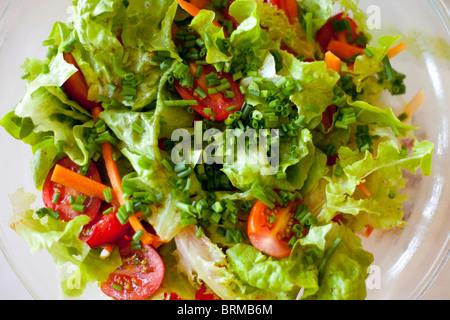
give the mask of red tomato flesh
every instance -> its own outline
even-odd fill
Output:
[[[266,206],[262,201],[258,201],[253,207],[250,212],[247,230],[250,241],[253,246],[260,251],[277,258],[282,258],[290,255],[291,249],[288,244],[292,234],[291,228],[294,221],[293,214],[295,210],[297,202],[293,201],[285,207],[282,207],[277,204],[273,210]],[[276,216],[275,222],[271,223],[268,218],[274,215]]]
[[[107,245],[113,244],[120,240],[131,228],[129,223],[122,225],[116,217],[117,209],[113,210],[112,212],[105,215],[103,212],[113,207],[111,204],[103,203],[103,204],[100,210],[101,212],[89,225],[85,226],[81,234],[80,239],[88,244],[91,248],[95,248]]]
[[[77,68],[77,72],[72,75],[62,86],[65,92],[70,98],[78,103],[82,107],[90,111],[99,106],[99,104],[95,102],[88,99],[88,86],[83,75],[82,74],[80,69],[71,53],[63,53],[63,56],[66,62],[72,64]]]
[[[46,207],[57,211],[60,213],[60,219],[64,221],[69,221],[82,214],[88,215],[92,221],[97,215],[101,206],[102,200],[98,198],[87,195],[84,204],[85,207],[83,212],[77,212],[72,209],[72,204],[68,203],[71,195],[75,200],[77,196],[82,194],[75,190],[58,184],[50,180],[54,170],[54,166],[48,174],[44,183],[42,195],[44,203]],[[68,157],[64,157],[58,161],[55,165],[58,164],[63,167],[79,173],[81,167],[75,163]],[[91,163],[90,168],[86,176],[96,181],[101,183],[101,177],[93,162]],[[57,202],[53,204],[54,196],[59,193],[59,198]]]
[[[118,244],[123,264],[110,275],[107,281],[101,284],[101,290],[107,295],[117,300],[142,300],[147,298],[153,294],[160,286],[165,273],[165,268],[162,259],[152,246],[143,245],[140,250],[131,250],[131,240],[123,240]]]
[[[174,84],[176,89],[183,99],[188,100],[196,100],[199,104],[196,106],[192,106],[193,109],[204,117],[210,119],[214,113],[214,121],[223,121],[227,119],[230,114],[241,109],[244,102],[244,100],[238,84],[233,80],[232,75],[224,72],[217,72],[212,65],[204,65],[199,78],[194,80],[193,88],[185,88],[180,85],[178,81],[175,81]],[[204,98],[202,98],[194,91],[199,86],[206,94],[208,91],[208,87],[206,84],[205,76],[211,73],[217,73],[219,79],[227,79],[232,86],[227,91],[233,91],[235,97],[231,98],[226,98],[223,92],[208,95]],[[197,69],[197,65],[192,62],[190,71],[193,76]],[[205,108],[211,108],[211,113],[209,114],[205,113]],[[233,110],[229,111],[225,110],[234,106]]]
[[[327,52],[327,46],[331,40],[335,40],[347,43],[347,31],[343,31],[336,33],[333,26],[333,21],[335,20],[339,21],[340,20],[346,20],[349,22],[353,38],[355,41],[358,35],[356,31],[357,25],[354,20],[348,17],[343,18],[344,12],[342,12],[330,18],[321,28],[316,35],[316,39],[321,48],[323,52]]]

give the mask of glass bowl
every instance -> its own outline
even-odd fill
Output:
[[[446,89],[450,83],[450,24],[449,13],[443,0],[380,0],[376,2],[360,0],[360,8],[369,14],[368,27],[374,27],[373,35],[390,34],[402,35],[408,46],[405,52],[391,61],[394,67],[406,75],[407,93],[400,98],[392,99],[388,103],[393,109],[398,108],[414,96],[418,90],[423,89],[426,97],[425,103],[413,117],[414,124],[422,128],[416,133],[419,139],[428,139],[435,143],[432,173],[430,177],[415,176],[410,180],[409,193],[411,198],[405,205],[405,216],[408,222],[406,228],[384,232],[374,231],[370,237],[362,239],[364,248],[374,253],[375,259],[367,282],[368,292],[367,299],[420,299],[440,272],[449,256],[449,217],[450,199],[444,192],[450,189],[450,166],[446,163],[450,157],[450,92]],[[42,42],[46,39],[54,22],[67,20],[69,16],[67,9],[72,0],[39,0],[39,5],[33,0],[2,0],[0,4],[0,117],[5,114],[21,100],[25,90],[25,82],[20,78],[21,72],[20,67],[27,58],[35,57],[40,58],[46,57]],[[30,169],[31,150],[28,146],[10,137],[4,130],[0,128],[0,141],[4,154],[0,159],[1,167],[0,198],[1,207],[0,224],[0,247],[15,273],[35,299],[61,299],[58,273],[51,257],[45,252],[31,253],[27,244],[9,226],[12,211],[8,195],[20,188],[39,195],[34,189]],[[94,286],[82,298],[104,298],[99,289]]]

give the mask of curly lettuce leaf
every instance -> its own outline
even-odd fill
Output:
[[[423,175],[430,175],[432,156],[434,146],[430,141],[415,142],[414,146],[409,154],[405,154],[404,150],[399,150],[395,142],[391,141],[386,141],[379,144],[377,154],[375,156],[368,152],[362,154],[345,147],[339,148],[339,164],[343,170],[342,176],[338,178],[335,176],[327,178],[329,182],[326,187],[326,203],[318,216],[328,222],[339,213],[355,217],[351,220],[353,230],[362,230],[366,224],[378,229],[389,229],[395,226],[403,226],[406,222],[402,220],[403,216],[402,204],[408,197],[400,192],[406,181],[402,174],[404,169],[414,174],[420,168]],[[364,183],[372,195],[366,198],[357,187],[361,183]]]
[[[110,256],[105,259],[100,259],[99,255],[90,249],[88,245],[79,239],[79,235],[84,226],[89,222],[90,218],[85,215],[81,215],[68,222],[64,222],[48,216],[41,218],[38,217],[32,207],[37,196],[24,192],[22,188],[10,195],[14,215],[12,218],[11,227],[29,244],[31,252],[46,250],[53,258],[56,264],[65,268],[61,282],[63,294],[69,297],[77,297],[81,295],[86,288],[87,284],[93,282],[102,282],[107,280],[109,274],[115,271],[118,267],[122,265],[122,260],[117,249],[112,252]],[[71,267],[66,267],[68,263]]]

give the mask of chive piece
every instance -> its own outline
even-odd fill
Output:
[[[109,187],[105,189],[103,193],[105,198],[106,203],[107,202],[111,202],[113,198],[111,188],[110,189]]]
[[[140,240],[142,237],[144,233],[141,229],[140,229],[136,231],[132,238],[135,241],[140,241]]]
[[[204,108],[203,111],[205,115],[208,115],[212,113],[212,112],[211,108]]]
[[[107,215],[113,212],[115,210],[111,207],[103,211],[103,215]]]
[[[366,47],[363,51],[365,55],[369,58],[373,57],[373,53],[367,48]]]
[[[408,115],[404,112],[398,116],[398,120],[403,121],[406,119],[407,119]]]
[[[80,204],[75,203],[75,204],[72,205],[72,210],[80,213],[83,213],[85,209],[85,206]]]
[[[112,288],[116,290],[121,292],[122,290],[123,292],[123,287],[120,285],[116,283],[113,283],[112,286]]]
[[[59,192],[58,193],[54,193],[53,197],[52,198],[52,202],[53,204],[57,204],[61,195]]]
[[[383,58],[383,63],[384,69],[386,73],[387,79],[392,82],[393,81],[395,80],[394,72],[391,66],[390,61],[387,55]]]
[[[205,91],[200,87],[197,87],[194,91],[203,99],[207,97],[207,95]]]
[[[307,42],[312,42],[313,27],[312,22],[312,14],[311,12],[307,12],[305,16],[305,29]]]

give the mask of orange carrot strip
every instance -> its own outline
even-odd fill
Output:
[[[406,47],[406,43],[403,41],[402,41],[388,50],[387,55],[389,59],[393,58],[395,56],[405,49]]]
[[[350,44],[341,42],[335,40],[331,40],[327,46],[327,50],[332,52],[335,55],[344,61],[349,59],[353,57],[358,54],[363,54],[363,48],[360,48]]]
[[[296,0],[281,0],[280,3],[281,7],[285,12],[291,23],[294,23],[299,16],[298,6]]]
[[[423,103],[425,99],[424,92],[422,88],[410,101],[406,106],[404,110],[404,112],[407,116],[408,117],[402,121],[404,121],[408,118],[412,116]]]
[[[117,164],[114,160],[112,155],[113,153],[112,147],[110,143],[103,143],[101,146],[103,156],[110,181],[114,191],[116,195],[119,200],[120,205],[123,205],[126,201],[123,194],[122,189],[122,183],[120,175],[118,169]],[[160,238],[155,235],[150,234],[144,227],[140,221],[137,214],[134,214],[129,217],[129,221],[132,228],[136,231],[140,230],[144,232],[143,236],[141,238],[141,242],[145,245],[152,245],[156,248],[164,242]]]
[[[103,184],[57,164],[54,169],[51,179],[54,182],[75,190],[86,195],[96,197],[105,200],[104,191],[109,187]],[[117,198],[113,198],[112,202],[117,205]]]
[[[197,16],[201,9],[200,9],[196,6],[193,4],[183,0],[175,0],[185,11],[194,17]],[[218,23],[215,21],[212,22],[217,26],[221,28],[222,26]]]
[[[367,197],[371,197],[372,196],[371,192],[367,189],[367,187],[365,183],[360,183],[358,186],[358,187]]]
[[[200,9],[204,9],[207,4],[210,3],[210,0],[191,0],[190,3],[194,5],[198,8]]]
[[[98,119],[99,118],[99,114],[103,111],[102,108],[103,107],[97,106],[99,107],[95,107],[92,111],[92,114],[94,122],[96,122]]]
[[[336,56],[336,55],[329,51],[328,50],[325,54],[325,62],[328,68],[333,70],[337,72],[339,72],[340,68],[340,62],[341,62],[340,58]]]

